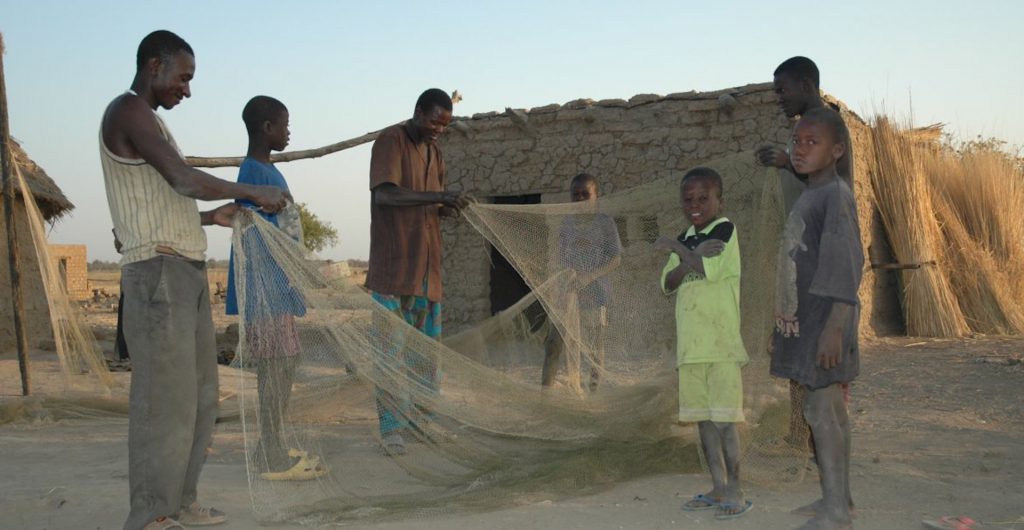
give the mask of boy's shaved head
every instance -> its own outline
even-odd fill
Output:
[[[787,75],[797,81],[804,79],[808,79],[812,82],[815,89],[820,88],[820,78],[819,71],[815,63],[811,59],[801,56],[797,56],[786,60],[778,66],[774,72],[774,76]]]
[[[690,170],[683,176],[680,182],[680,188],[684,187],[689,182],[703,182],[708,186],[714,188],[719,199],[723,196],[723,181],[720,175],[713,169],[706,167],[698,167]]]
[[[184,51],[194,57],[194,52],[190,45],[183,39],[174,33],[166,30],[157,30],[147,35],[140,43],[137,52],[137,70],[141,71],[149,59],[156,58],[164,62],[169,62],[169,59],[179,52]]]
[[[258,95],[249,100],[243,109],[242,116],[243,121],[250,136],[259,133],[264,122],[272,122],[279,117],[282,112],[287,112],[287,109],[282,102],[272,97],[262,95]]]
[[[801,123],[806,122],[820,124],[824,126],[829,132],[836,143],[847,143],[849,136],[848,130],[842,118],[838,112],[828,107],[812,109],[801,116]]]

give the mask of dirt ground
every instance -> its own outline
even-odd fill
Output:
[[[852,481],[859,514],[855,529],[921,529],[920,519],[949,514],[966,514],[983,523],[981,528],[1024,529],[1024,408],[1022,402],[1024,338],[985,338],[957,340],[898,338],[865,343],[861,377],[854,386],[851,413],[854,427]],[[0,528],[22,529],[119,528],[127,510],[127,420],[120,414],[82,414],[64,419],[28,414],[26,418],[0,425],[0,477]],[[745,518],[727,522],[716,521],[707,512],[685,513],[679,509],[682,500],[707,489],[708,478],[698,474],[661,474],[623,483],[594,495],[551,500],[484,513],[454,513],[383,522],[349,522],[332,526],[379,529],[524,528],[646,529],[666,528],[768,529],[797,527],[804,520],[787,511],[817,497],[816,474],[812,473],[801,484],[770,487],[748,485],[747,492],[755,507]],[[238,422],[219,424],[214,452],[208,461],[200,485],[203,501],[228,511],[231,519],[224,529],[293,528],[289,526],[262,526],[252,516]],[[19,403],[17,365],[11,354],[0,356],[0,403],[8,409]],[[374,469],[374,441],[369,438],[353,441],[352,469]],[[222,369],[222,396],[230,395],[232,371]],[[93,315],[95,327],[113,326],[107,315]],[[349,418],[355,425],[374,421],[369,413]]]

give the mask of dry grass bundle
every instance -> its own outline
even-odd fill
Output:
[[[927,126],[912,128],[901,132],[901,134],[916,144],[932,148],[937,148],[942,137],[944,124],[940,123],[935,123]]]
[[[936,337],[954,337],[966,335],[970,330],[947,275],[948,270],[940,226],[934,214],[929,188],[921,158],[922,150],[915,146],[915,139],[903,134],[885,117],[878,117],[872,128],[872,138],[875,154],[875,165],[871,169],[871,179],[877,204],[897,260],[905,264],[933,262],[937,265],[906,270],[902,273],[905,318],[908,335]]]
[[[962,310],[972,330],[982,333],[1017,334],[1024,333],[1024,307],[1020,304],[1024,297],[1024,184],[1020,170],[1007,156],[995,150],[974,150],[959,154],[948,149],[925,155],[925,166],[931,186],[933,203],[947,243],[946,253],[951,272],[950,279]]]

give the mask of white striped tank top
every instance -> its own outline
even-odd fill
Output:
[[[207,243],[205,232],[202,227],[197,201],[176,192],[158,171],[142,159],[130,159],[118,156],[108,149],[104,141],[101,127],[99,140],[101,160],[107,197],[116,236],[122,243],[122,265],[149,259],[158,256],[157,247],[168,247],[183,258],[204,262]],[[160,116],[154,113],[163,136],[181,154],[180,150]]]

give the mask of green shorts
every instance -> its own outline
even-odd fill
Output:
[[[679,366],[679,422],[690,422],[709,421],[728,423],[744,422],[743,405],[743,390],[741,372],[741,363],[733,362],[720,363],[707,363],[685,364]]]

